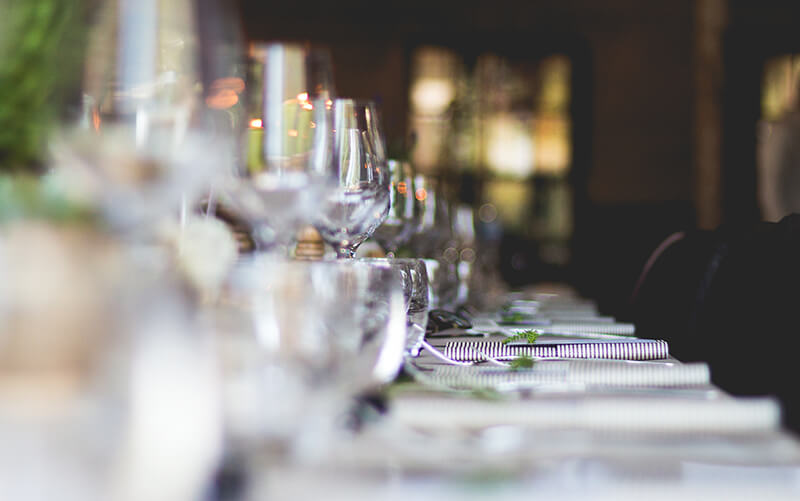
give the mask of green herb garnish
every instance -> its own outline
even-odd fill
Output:
[[[520,312],[515,312],[511,313],[502,315],[502,323],[517,323],[522,322],[528,319],[528,316]]]
[[[509,364],[509,369],[513,371],[517,370],[522,369],[532,368],[534,364],[533,358],[526,354],[523,354],[513,359]]]
[[[508,344],[514,342],[520,341],[524,341],[529,344],[533,344],[541,333],[539,331],[532,329],[521,331],[514,335],[508,337],[501,342],[504,344]]]

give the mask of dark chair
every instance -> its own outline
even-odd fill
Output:
[[[794,368],[797,361],[793,353],[794,339],[800,332],[800,215],[792,214],[775,223],[765,222],[744,226],[722,226],[712,231],[692,230],[671,235],[654,252],[643,270],[630,301],[630,316],[640,336],[668,340],[672,355],[683,361],[703,361],[709,363],[713,384],[734,395],[772,395],[781,399],[786,427],[800,432],[800,390],[795,388]]]

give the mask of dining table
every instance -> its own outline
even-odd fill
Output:
[[[428,329],[418,353],[405,359],[396,379],[363,401],[351,432],[342,434],[318,456],[256,468],[248,478],[245,499],[261,499],[514,500],[521,499],[748,499],[800,499],[800,440],[782,424],[780,402],[771,396],[734,396],[712,382],[710,366],[702,362],[682,362],[670,354],[667,341],[636,337],[636,326],[602,314],[592,299],[583,297],[567,284],[540,284],[508,292],[494,309],[463,315],[469,326]]]

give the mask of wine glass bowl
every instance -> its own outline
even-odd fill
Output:
[[[390,179],[386,163],[384,138],[378,122],[377,107],[373,101],[344,98],[336,98],[333,104],[333,159],[330,173],[335,187],[326,193],[313,223],[323,239],[335,249],[338,257],[343,259],[354,258],[357,247],[373,234],[388,216],[390,201],[389,191]]]
[[[247,116],[239,137],[239,159],[221,194],[222,202],[228,205],[253,226],[253,238],[259,251],[286,254],[298,231],[318,208],[320,199],[328,184],[332,147],[331,96],[333,92],[331,61],[324,50],[297,43],[251,43],[247,60],[248,71],[245,93]]]
[[[386,252],[387,257],[394,257],[399,247],[407,243],[415,230],[419,213],[417,202],[415,198],[414,172],[410,162],[396,159],[388,159],[387,166],[390,177],[390,205],[387,217],[382,224],[375,229],[372,237]]]
[[[439,259],[446,243],[450,239],[451,229],[451,219],[450,208],[443,189],[442,180],[431,174],[416,173],[414,177],[414,198],[418,214],[412,235],[408,244],[415,256]]]

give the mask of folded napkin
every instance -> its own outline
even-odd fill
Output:
[[[468,341],[452,341],[446,344],[443,351],[446,357],[459,361],[482,361],[487,360],[487,356],[501,360],[508,360],[523,356],[538,358],[616,359],[629,360],[652,360],[665,359],[669,357],[668,343],[662,340],[642,339],[633,338],[628,340],[615,340],[611,341],[597,340],[580,340],[580,342],[552,343],[518,344],[511,343],[505,344],[500,341],[490,340]]]
[[[493,400],[435,395],[418,396],[414,395],[398,396],[392,400],[389,417],[403,424],[424,430],[482,429],[493,426],[514,425],[537,429],[576,429],[596,431],[647,432],[753,433],[774,431],[780,427],[781,412],[779,404],[773,397],[751,397],[689,398],[680,395],[667,397],[638,395],[631,397],[608,395],[584,395],[578,397],[564,398],[508,399]]]
[[[494,366],[472,366],[468,367],[443,365],[435,366],[431,372],[426,375],[433,383],[459,389],[484,389],[505,390],[544,389],[600,387],[605,388],[640,388],[651,387],[662,388],[710,385],[710,370],[706,363],[654,362],[637,362],[614,360],[539,360],[529,369],[511,370]]]

